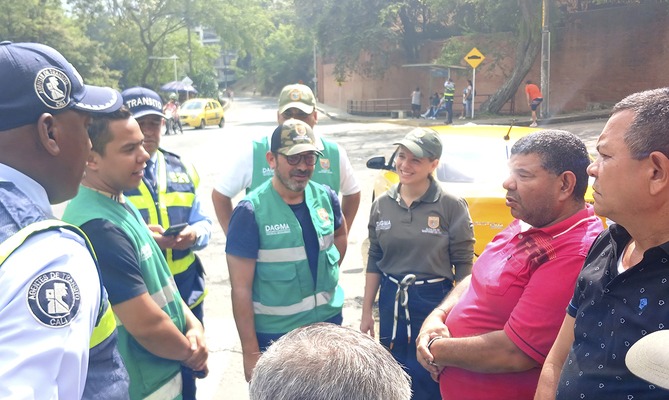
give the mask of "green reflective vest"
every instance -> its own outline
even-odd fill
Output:
[[[322,140],[323,146],[323,156],[320,156],[315,166],[312,181],[328,186],[337,193],[339,193],[340,187],[340,162],[339,150],[336,144],[326,140]],[[263,137],[260,141],[253,141],[253,170],[251,184],[246,192],[248,193],[257,188],[266,181],[273,176],[274,172],[269,166],[266,159],[266,153],[270,150],[269,142],[267,137]]]
[[[256,331],[264,333],[285,333],[304,325],[325,321],[342,311],[344,297],[342,288],[338,285],[339,269],[338,263],[340,256],[334,244],[334,215],[327,191],[319,184],[310,181],[305,190],[305,199],[318,239],[319,246],[317,275],[315,287],[308,261],[300,224],[292,210],[274,189],[271,180],[266,182],[246,197],[252,204],[259,229],[260,241],[252,292],[255,325]]]
[[[126,204],[132,213],[121,204],[91,189],[81,186],[78,195],[70,201],[63,215],[63,220],[80,226],[91,220],[101,218],[109,221],[121,229],[129,238],[139,261],[142,275],[149,294],[159,307],[169,316],[180,331],[185,333],[185,321],[180,296],[163,255],[137,210],[131,203]],[[180,371],[181,366],[179,361],[165,359],[154,355],[137,342],[117,318],[119,336],[118,345],[130,377],[130,399],[181,399],[182,384]]]

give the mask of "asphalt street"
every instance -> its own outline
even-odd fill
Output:
[[[344,325],[357,328],[359,324],[364,282],[365,245],[367,234],[367,222],[374,179],[378,171],[366,169],[365,160],[375,155],[389,155],[393,149],[392,143],[415,126],[433,123],[425,120],[397,120],[351,116],[339,110],[322,105],[319,109],[319,122],[316,128],[320,134],[336,141],[346,149],[362,191],[361,203],[355,222],[350,228],[347,253],[342,266],[340,282],[345,292]],[[199,252],[206,270],[209,293],[204,303],[206,336],[210,352],[209,363],[210,375],[205,379],[198,381],[199,400],[248,400],[248,387],[243,375],[241,351],[232,313],[229,282],[225,257],[225,236],[216,220],[209,247]],[[270,133],[276,127],[276,99],[257,97],[239,97],[226,112],[226,124],[224,128],[210,127],[200,130],[185,128],[183,135],[163,136],[161,146],[196,164],[201,180],[198,192],[204,210],[215,220],[211,192],[222,168],[226,168],[226,161],[235,156],[240,146],[248,146],[250,141]],[[589,150],[593,152],[597,136],[606,122],[601,112],[597,115],[579,115],[544,122],[546,127],[570,130],[584,140]],[[473,122],[508,124],[512,118],[503,116],[495,119],[477,120]],[[62,214],[63,204],[54,207],[56,215]],[[242,198],[241,194],[233,200],[234,204]]]

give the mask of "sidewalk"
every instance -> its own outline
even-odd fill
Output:
[[[351,115],[342,110],[323,104],[318,104],[317,110],[332,119],[340,121],[366,123],[379,122],[399,124],[411,126],[428,126],[444,125],[445,118],[440,118],[436,120],[405,118],[396,118],[373,116],[369,116]],[[528,111],[527,115],[507,115],[476,117],[474,119],[460,120],[456,117],[452,120],[454,125],[458,125],[472,122],[478,124],[507,125],[528,126],[531,122],[530,116]],[[553,116],[547,119],[539,119],[539,126],[561,123],[609,118],[611,112],[610,108],[601,110],[575,112]]]

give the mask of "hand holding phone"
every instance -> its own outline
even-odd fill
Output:
[[[182,230],[188,226],[188,223],[179,223],[181,224],[176,224],[169,227],[161,234],[164,236],[177,236]]]

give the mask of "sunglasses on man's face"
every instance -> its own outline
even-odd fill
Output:
[[[293,118],[303,120],[307,118],[311,115],[310,113],[306,113],[301,110],[295,108],[291,108],[283,112],[282,115],[285,119],[289,119]]]
[[[300,154],[287,156],[283,155],[288,163],[288,164],[292,166],[299,165],[303,159],[307,166],[314,166],[319,156],[315,153],[308,153],[306,154]]]

